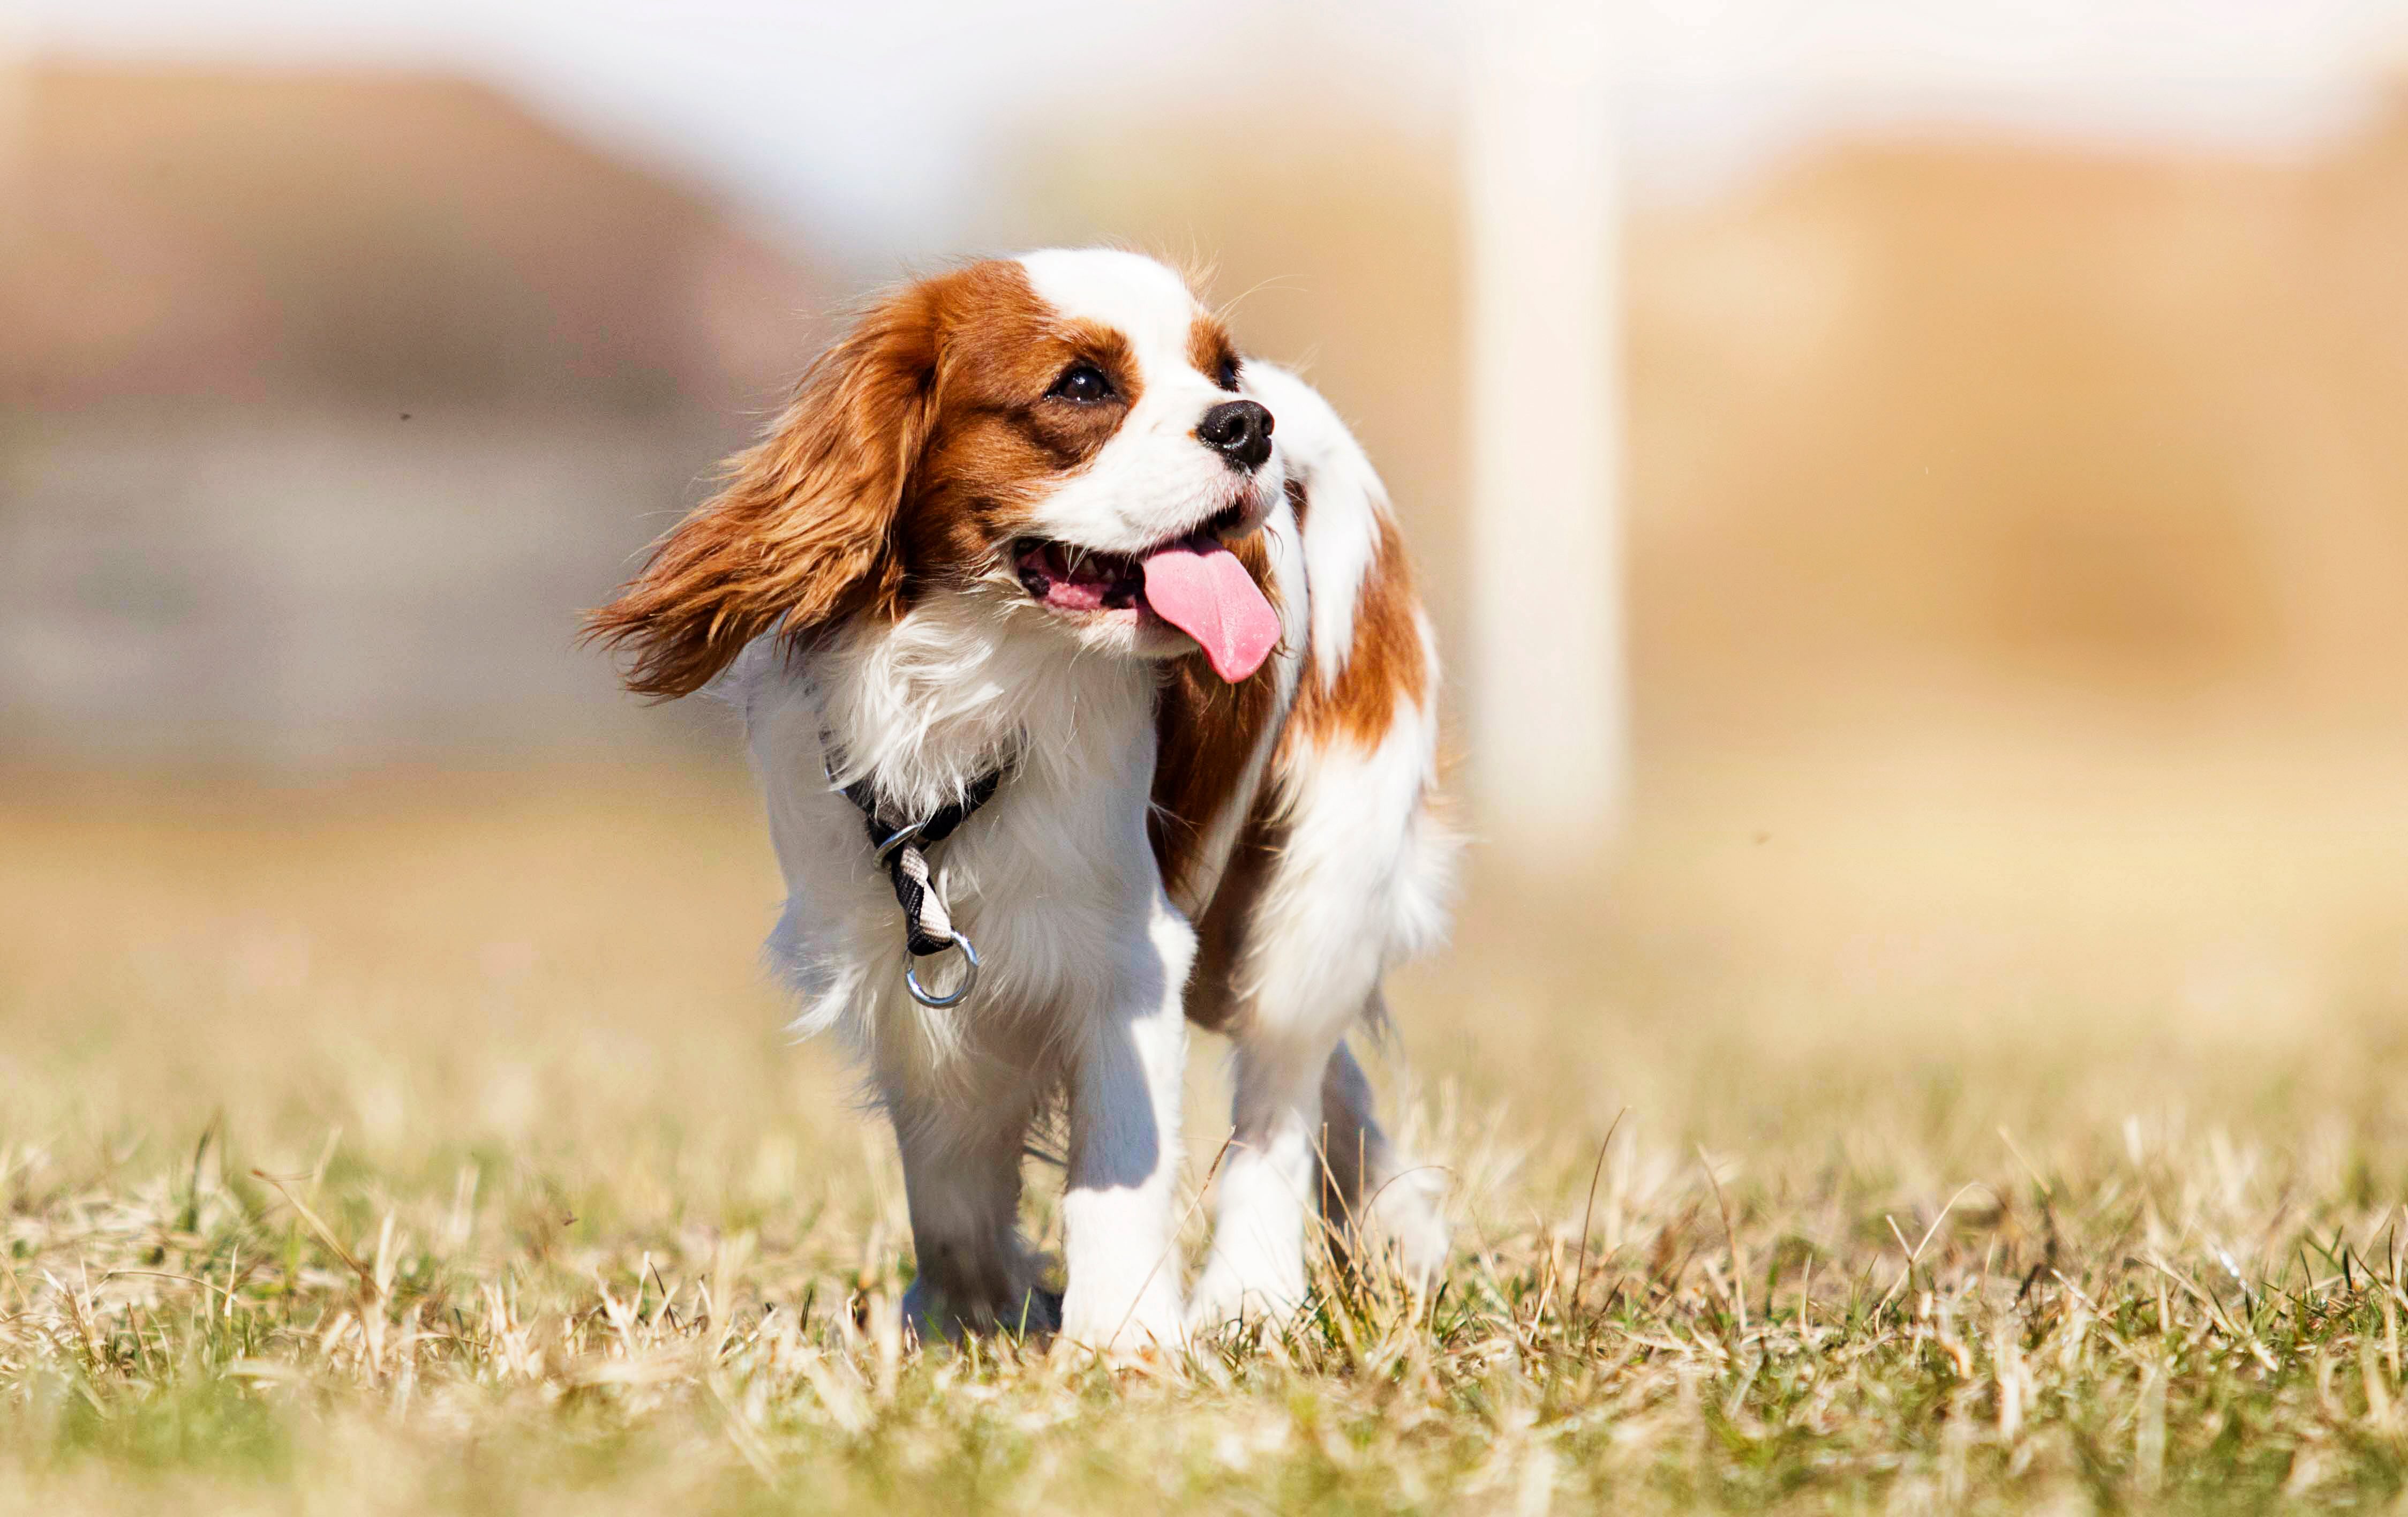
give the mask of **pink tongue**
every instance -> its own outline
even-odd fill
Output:
[[[1146,601],[1157,615],[1195,638],[1220,677],[1231,684],[1246,679],[1257,669],[1280,637],[1282,629],[1276,613],[1238,558],[1224,546],[1199,537],[1152,554],[1142,561]]]

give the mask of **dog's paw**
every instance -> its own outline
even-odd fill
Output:
[[[901,1303],[904,1324],[924,1344],[957,1342],[966,1336],[1000,1331],[1035,1338],[1054,1334],[1062,1326],[1063,1295],[1040,1286],[1032,1286],[1015,1299],[997,1302],[969,1302],[953,1300],[924,1277],[910,1287]]]
[[[1249,1321],[1281,1323],[1294,1315],[1303,1303],[1304,1290],[1301,1278],[1291,1279],[1278,1271],[1258,1267],[1251,1269],[1227,1256],[1216,1254],[1210,1260],[1193,1293],[1187,1320],[1191,1330],[1199,1333]]]
[[[1175,1289],[1151,1285],[1134,1303],[1101,1293],[1083,1296],[1074,1276],[1062,1306],[1062,1326],[1057,1343],[1102,1354],[1116,1362],[1173,1356],[1185,1349],[1188,1339],[1185,1317]]]

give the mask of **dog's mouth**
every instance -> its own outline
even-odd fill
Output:
[[[1103,611],[1136,611],[1141,616],[1155,614],[1145,598],[1145,564],[1159,552],[1183,547],[1205,551],[1217,547],[1244,522],[1244,506],[1238,503],[1218,513],[1189,534],[1140,554],[1114,553],[1047,539],[1024,539],[1014,547],[1016,575],[1031,598],[1048,608],[1072,614]]]
[[[1183,537],[1140,554],[1110,553],[1041,538],[1022,541],[1013,550],[1016,575],[1031,599],[1054,612],[1073,617],[1125,616],[1140,623],[1155,621],[1179,629],[1196,640],[1221,677],[1233,683],[1251,675],[1280,638],[1279,618],[1247,570],[1222,540],[1222,533],[1235,530],[1245,520],[1243,506],[1232,506]]]
[[[1143,563],[1140,557],[1085,550],[1056,541],[1037,540],[1021,542],[1015,550],[1015,569],[1020,581],[1032,599],[1053,610],[1072,613],[1105,611],[1151,611],[1144,604]]]

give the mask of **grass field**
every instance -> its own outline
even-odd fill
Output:
[[[1626,864],[1555,918],[1490,869],[1475,878],[1457,950],[1396,984],[1401,1038],[1383,1081],[1424,1154],[1451,1171],[1458,1255],[1434,1300],[1330,1274],[1315,1309],[1284,1330],[1205,1344],[1183,1365],[1121,1372],[1010,1341],[923,1352],[899,1341],[890,1310],[911,1267],[895,1163],[825,1048],[790,1045],[753,962],[776,888],[744,782],[676,771],[385,776],[305,789],[225,781],[0,776],[0,1509],[57,1513],[1090,1510],[2086,1510],[2388,1505],[2408,1481],[2399,1203],[2408,1183],[2408,784],[2372,766],[2288,753],[2162,764],[2030,747],[1663,767]],[[1199,1181],[1219,1139],[1212,1046],[1199,1043],[1192,1148]],[[1053,1232],[1052,1176],[1039,1175],[1030,1225]]]

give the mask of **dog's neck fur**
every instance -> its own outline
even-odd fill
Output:
[[[859,623],[822,642],[808,657],[808,667],[840,782],[869,775],[882,802],[900,814],[921,815],[958,800],[980,778],[999,768],[1059,767],[1061,781],[1093,780],[1098,768],[1117,768],[1104,754],[1149,735],[1158,675],[1151,664],[1065,651],[1060,636],[1017,608],[999,608],[991,597],[971,592],[933,594],[894,623]]]

